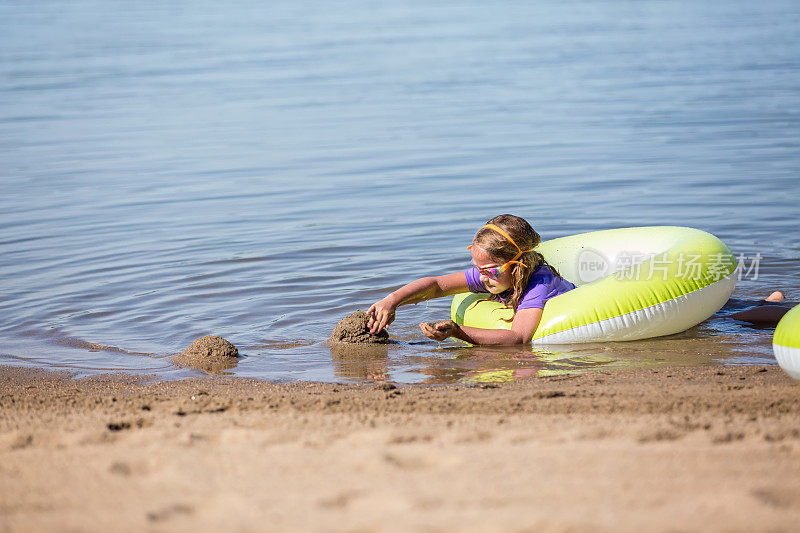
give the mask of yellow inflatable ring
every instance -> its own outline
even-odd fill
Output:
[[[784,371],[795,379],[800,379],[800,305],[793,308],[783,316],[776,327],[773,337],[773,350],[776,358],[779,364]]]
[[[658,226],[616,229],[586,233],[542,242],[537,248],[564,278],[576,284],[576,289],[547,300],[540,323],[532,339],[533,344],[563,344],[591,342],[637,340],[672,334],[685,330],[708,318],[724,305],[734,290],[738,272],[735,257],[720,239],[704,231],[685,227]],[[457,324],[488,329],[510,329],[513,311],[499,302],[488,300],[486,294],[465,293],[454,296],[451,307],[451,317]]]

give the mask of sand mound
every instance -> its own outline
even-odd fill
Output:
[[[369,316],[366,312],[359,310],[342,319],[334,328],[330,338],[330,342],[337,342],[367,344],[386,344],[388,341],[388,333],[385,329],[376,334],[372,334],[367,327]]]
[[[182,366],[190,366],[202,370],[210,372],[219,372],[223,370],[235,367],[238,362],[239,356],[238,349],[230,342],[220,337],[209,335],[197,339],[188,347],[173,359],[174,362]]]

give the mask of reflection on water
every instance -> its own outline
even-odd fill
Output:
[[[347,381],[366,381],[380,383],[391,381],[389,370],[389,344],[352,344],[334,343],[329,346],[334,366],[334,374],[337,378]]]
[[[748,327],[733,323],[723,317],[731,311],[727,307],[715,317],[685,332],[665,337],[638,341],[584,344],[543,347],[491,347],[466,345],[460,341],[449,341],[438,345],[432,341],[409,343],[395,341],[388,345],[335,344],[329,347],[334,362],[336,379],[344,381],[365,381],[380,382],[393,381],[427,383],[485,383],[510,381],[525,378],[578,374],[600,370],[647,368],[662,366],[696,366],[724,364],[746,364],[775,365],[769,335],[761,342],[753,342],[754,337]],[[739,301],[732,309],[747,307],[746,303]],[[771,335],[773,326],[760,329]]]
[[[358,0],[313,5],[280,0],[269,3],[121,2],[98,9],[95,1],[0,3],[0,184],[0,363],[93,372],[126,370],[171,379],[198,373],[174,366],[169,359],[198,337],[214,333],[233,342],[245,356],[229,373],[271,380],[458,382],[499,371],[516,375],[657,364],[771,364],[770,331],[715,318],[679,336],[640,344],[570,347],[554,358],[524,348],[487,350],[423,341],[416,323],[449,317],[449,301],[438,301],[400,309],[387,352],[356,356],[333,352],[324,342],[339,319],[417,277],[467,268],[466,246],[482,222],[504,211],[526,217],[545,239],[600,229],[659,224],[692,226],[715,233],[737,254],[762,255],[758,278],[740,282],[735,296],[752,301],[778,288],[797,299],[800,246],[798,231],[800,147],[798,4],[794,1],[630,2],[428,2],[380,3]]]
[[[466,370],[456,381],[467,383],[483,383],[504,382],[533,377],[553,376],[578,373],[596,370],[602,367],[633,368],[641,366],[647,366],[647,362],[615,358],[599,355],[577,355],[569,351],[551,351],[534,348],[532,353],[517,353],[509,357],[503,357],[497,353],[487,353],[481,350],[477,350],[468,357],[478,357],[479,363],[471,370]]]

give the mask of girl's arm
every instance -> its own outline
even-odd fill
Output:
[[[463,292],[468,292],[466,277],[462,271],[440,276],[420,278],[398,289],[370,307],[367,312],[370,317],[368,323],[371,333],[376,333],[393,322],[396,310],[399,306],[428,300],[434,298],[452,295]]]
[[[425,323],[420,324],[423,333],[430,338],[440,341],[450,337],[454,337],[476,345],[513,345],[529,343],[539,324],[543,310],[538,308],[521,309],[515,314],[511,330],[499,329],[487,329],[456,325],[451,321],[443,321],[432,325]]]

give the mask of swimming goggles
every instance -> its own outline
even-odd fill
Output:
[[[477,269],[480,274],[496,280],[499,278],[503,271],[501,268],[503,267],[480,267],[473,262],[471,262],[472,266]]]
[[[473,263],[480,273],[496,280],[511,264],[517,264],[525,266],[524,263],[516,260],[523,254],[533,251],[533,249],[523,251],[515,242],[508,233],[501,228],[493,224],[486,224],[480,229],[487,228],[494,230],[503,236],[517,248],[518,252],[513,258],[499,267],[491,267],[485,268],[479,267]],[[471,249],[474,245],[470,245],[467,249]]]

